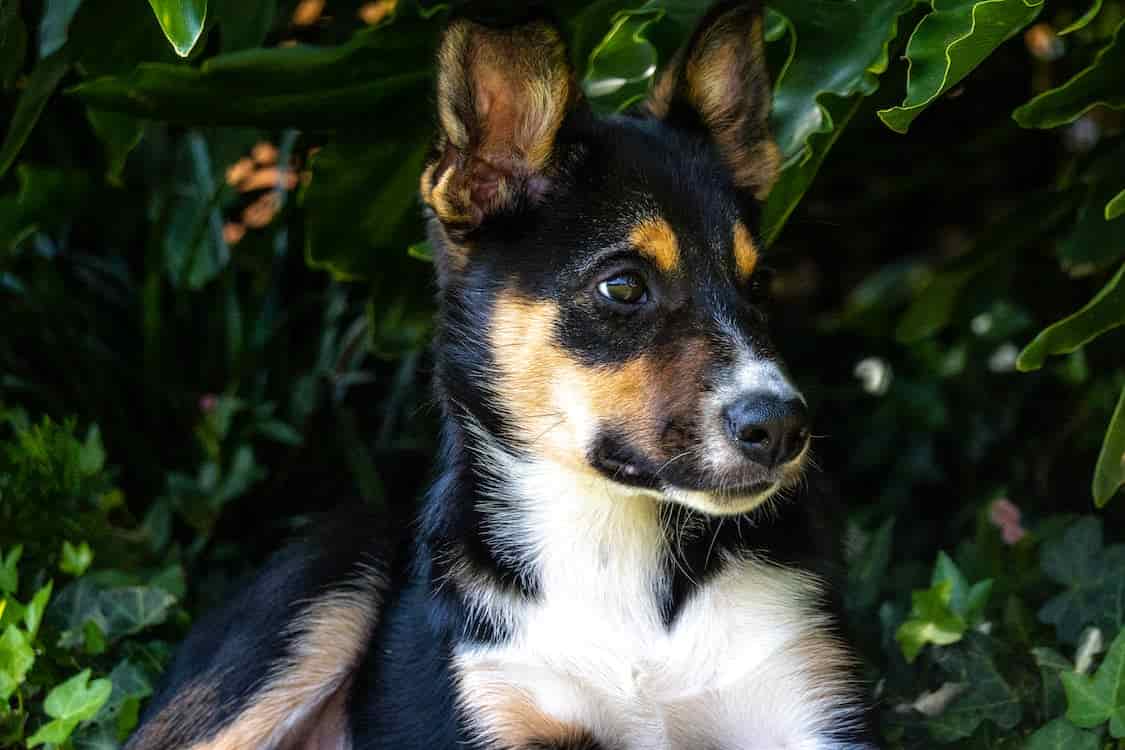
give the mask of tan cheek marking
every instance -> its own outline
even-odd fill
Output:
[[[500,371],[495,389],[497,403],[513,417],[518,433],[515,437],[530,445],[535,452],[572,468],[589,469],[586,454],[593,431],[600,422],[620,424],[640,446],[655,451],[657,438],[653,413],[655,379],[652,364],[644,357],[616,367],[586,367],[573,361],[553,340],[559,308],[553,303],[527,300],[511,292],[504,292],[494,306],[490,333],[492,350]]]
[[[733,240],[735,264],[738,277],[742,282],[748,280],[753,273],[758,262],[759,253],[745,225],[740,221],[735,223]]]
[[[662,272],[670,273],[676,270],[680,261],[678,242],[672,227],[661,217],[645,219],[630,232],[630,242],[640,252],[651,260]]]

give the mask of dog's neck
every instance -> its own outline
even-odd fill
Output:
[[[607,596],[608,588],[620,606],[656,613],[667,623],[674,621],[682,605],[735,555],[751,549],[760,519],[742,517],[715,519],[662,499],[651,492],[626,487],[583,467],[566,467],[509,450],[477,420],[463,417],[447,420],[439,475],[429,495],[422,518],[422,561],[432,586],[463,619],[482,620],[462,623],[465,633],[481,635],[505,629],[505,614],[497,615],[544,596],[587,597]]]

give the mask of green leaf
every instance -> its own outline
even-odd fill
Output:
[[[1020,354],[1016,363],[1019,370],[1024,372],[1041,368],[1049,355],[1068,354],[1073,352],[1103,333],[1125,323],[1125,263],[1089,303],[1075,313],[1043,330]]]
[[[70,60],[65,50],[61,50],[39,62],[30,76],[26,87],[22,92],[10,121],[4,141],[0,146],[0,179],[4,176],[15,160],[38,120],[47,102],[70,67]]]
[[[914,119],[928,106],[972,71],[1002,43],[1034,20],[1042,8],[1043,0],[931,0],[932,12],[922,19],[911,35],[906,52],[909,63],[906,98],[900,106],[882,110],[877,115],[895,132],[905,133]]]
[[[134,116],[192,125],[241,125],[317,129],[356,126],[357,122],[378,123],[375,131],[366,133],[369,140],[405,133],[427,140],[430,120],[429,99],[438,23],[397,13],[395,22],[357,32],[347,44],[335,47],[294,46],[233,52],[207,59],[199,68],[148,62],[136,66],[128,74],[98,77],[68,90],[94,108],[128,113]]]
[[[1111,735],[1116,738],[1125,738],[1125,631],[1121,631],[1113,641],[1104,660],[1093,677],[1072,672],[1061,674],[1068,701],[1067,718],[1079,727],[1094,728],[1108,721]]]
[[[124,168],[129,155],[140,142],[144,132],[144,125],[142,121],[128,115],[87,108],[87,118],[105,149],[108,163],[106,178],[112,185],[122,186]]]
[[[90,681],[91,671],[87,669],[54,688],[48,693],[44,706],[46,713],[55,720],[43,725],[28,741],[28,748],[44,744],[60,744],[66,741],[79,723],[91,719],[110,697],[113,687],[111,681],[105,678]]]
[[[202,33],[207,14],[207,0],[149,0],[150,5],[166,37],[180,57],[187,57],[195,46]]]
[[[326,145],[313,160],[311,181],[301,198],[306,215],[306,259],[311,266],[328,270],[341,280],[366,277],[385,264],[384,254],[400,250],[422,235],[421,212],[415,192],[429,146],[427,133],[415,133],[400,139],[389,137],[360,143],[341,141]]]
[[[36,593],[24,611],[24,619],[29,638],[33,641],[36,637],[53,590],[53,581],[50,581]]]
[[[845,594],[850,610],[861,611],[871,608],[877,603],[880,591],[885,579],[891,557],[895,519],[889,518],[881,524],[879,528],[868,536],[861,548],[847,555],[847,584]]]
[[[772,117],[774,135],[788,163],[814,158],[816,153],[806,145],[814,133],[830,133],[841,125],[834,118],[848,109],[822,103],[822,96],[831,95],[846,100],[858,95],[868,96],[877,89],[879,76],[888,66],[888,45],[897,33],[898,17],[912,7],[910,0],[857,0],[853,2],[834,0],[775,0],[770,6],[788,21],[790,55],[776,81]]]
[[[167,592],[153,587],[135,586],[102,590],[84,577],[68,585],[56,598],[49,611],[49,616],[64,632],[59,644],[65,647],[81,646],[85,639],[84,627],[87,622],[95,623],[107,639],[112,641],[164,622],[176,600]]]
[[[70,24],[82,4],[83,0],[45,0],[39,28],[39,58],[47,58],[62,48],[67,43]]]
[[[218,20],[221,31],[223,52],[228,52],[257,47],[262,44],[273,25],[278,8],[275,0],[211,0],[209,16]]]
[[[63,541],[62,552],[59,568],[64,572],[75,577],[83,575],[92,563],[93,553],[88,543],[84,541],[77,546],[72,545],[69,541]]]
[[[1125,215],[1125,189],[1118,193],[1106,204],[1104,213],[1107,221],[1111,221],[1121,216]]]
[[[895,636],[907,661],[913,663],[922,649],[928,644],[943,646],[955,643],[961,639],[967,629],[967,625],[964,620],[953,612],[950,606],[950,602],[954,585],[951,581],[945,580],[925,590],[915,590],[912,594],[912,609],[909,617],[898,629]]]
[[[1023,750],[1099,750],[1101,744],[1096,734],[1080,729],[1062,718],[1057,718],[1030,735],[1023,746]]]
[[[18,590],[18,564],[23,552],[23,545],[15,545],[9,549],[6,556],[0,548],[0,594],[8,595],[15,594]]]
[[[9,625],[0,636],[0,706],[5,706],[8,700],[23,683],[35,660],[35,654],[28,636],[14,625]]]
[[[1091,64],[1062,85],[1038,95],[1014,111],[1012,116],[1020,126],[1027,128],[1051,128],[1072,122],[1096,106],[1100,105],[1116,109],[1125,108],[1125,89],[1120,84],[1125,72],[1125,19],[1116,29],[1110,42],[1098,52]]]
[[[795,160],[784,169],[777,183],[771,191],[764,209],[762,224],[765,243],[770,246],[777,239],[792,213],[811,185],[827,155],[862,104],[863,96],[857,96],[848,101],[828,96],[819,101],[823,111],[833,126],[830,131],[813,133],[807,141],[807,158]]]
[[[1058,244],[1057,253],[1064,268],[1074,275],[1087,275],[1110,266],[1125,256],[1125,219],[1110,220],[1106,218],[1106,207],[1119,190],[1125,171],[1125,142],[1121,142],[1118,147],[1106,154],[1096,154],[1092,166],[1082,174],[1079,185],[1076,190],[1085,194],[1073,226]]]
[[[1060,641],[1074,644],[1085,627],[1096,626],[1108,633],[1115,633],[1125,625],[1125,544],[1103,548],[1102,522],[1097,518],[1087,517],[1076,521],[1059,536],[1044,542],[1040,550],[1040,566],[1049,579],[1067,588],[1048,601],[1037,613],[1041,622],[1055,625]]]
[[[1104,507],[1121,486],[1125,484],[1125,388],[1123,388],[1105,435],[1095,469],[1092,489],[1095,502],[1098,507]]]
[[[952,742],[971,736],[986,720],[1009,732],[1019,723],[1022,713],[1019,697],[1000,672],[991,653],[991,640],[980,634],[972,632],[966,635],[964,642],[953,647],[936,651],[934,655],[935,660],[951,681],[966,685],[967,689],[951,702],[940,715],[927,721],[931,735],[940,742]]]
[[[1059,36],[1065,36],[1086,27],[1098,14],[1101,10],[1103,4],[1103,0],[1094,0],[1088,10],[1074,21],[1062,29],[1058,33]]]
[[[595,104],[610,111],[617,111],[647,94],[649,81],[658,66],[657,50],[645,37],[646,29],[662,17],[663,12],[650,8],[620,12],[615,19],[612,27],[595,49],[591,52],[583,83],[586,94]]]

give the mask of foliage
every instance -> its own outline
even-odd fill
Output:
[[[114,748],[132,725],[170,646],[186,626],[311,515],[356,492],[371,503],[409,502],[424,484],[434,443],[425,372],[433,294],[415,189],[430,137],[433,48],[448,6],[419,0],[118,0],[0,0],[0,75],[7,126],[0,151],[0,399],[6,404],[0,460],[0,744]],[[1119,735],[1123,565],[1119,492],[1125,480],[1125,137],[1125,6],[1118,0],[773,0],[766,20],[767,56],[775,74],[774,125],[786,167],[762,215],[775,269],[776,337],[830,434],[816,454],[849,497],[845,601],[892,747],[1103,747]],[[707,4],[702,0],[564,0],[555,4],[589,100],[603,112],[635,103]]]

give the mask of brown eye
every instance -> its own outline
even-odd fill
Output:
[[[634,305],[641,304],[648,300],[648,290],[643,280],[639,274],[632,272],[624,272],[602,282],[598,285],[598,292],[608,300],[623,304]]]

